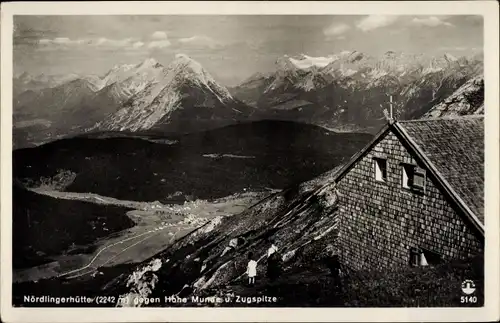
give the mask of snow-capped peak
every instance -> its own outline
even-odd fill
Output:
[[[102,79],[101,88],[113,84],[120,84],[118,87],[122,89],[118,91],[127,97],[143,89],[148,83],[156,81],[158,77],[162,72],[162,65],[157,62],[154,58],[148,58],[138,64],[133,64],[115,65]],[[126,81],[127,81],[127,84],[121,84]]]
[[[287,55],[283,55],[283,56],[278,58],[276,61],[276,65],[277,65],[279,69],[284,70],[293,70],[297,68],[297,66],[292,62],[291,58]]]
[[[206,73],[204,69],[200,63],[192,59],[188,56],[184,54],[176,54],[175,58],[169,66],[170,69],[175,70],[188,70],[193,73],[201,77],[205,77],[207,73]]]
[[[167,68],[169,77],[166,79],[174,78],[172,77],[180,78],[200,86],[204,86],[212,91],[222,102],[233,99],[229,92],[226,88],[219,85],[213,78],[203,67],[200,63],[184,54],[177,54],[172,62]]]
[[[113,68],[106,73],[102,79],[105,80],[106,85],[112,83],[109,80],[115,81],[118,75],[125,73],[137,66],[133,64],[123,64],[121,65],[117,65],[113,66]]]
[[[184,97],[188,96],[194,90],[209,95],[208,91],[219,100],[222,104],[230,103],[234,100],[225,87],[219,85],[203,67],[200,63],[183,54],[178,54],[172,62],[165,68],[157,69],[153,68],[152,70],[161,71],[153,83],[139,91],[118,111],[110,116],[101,123],[96,124],[95,128],[118,130],[124,130],[126,129],[134,131],[141,129],[149,129],[162,119],[168,120],[171,116],[173,112],[180,108]],[[152,60],[148,60],[145,64],[156,66]]]
[[[160,65],[158,61],[153,58],[148,58],[144,60],[144,61],[137,65],[138,68],[149,68],[154,67],[158,65]]]
[[[331,55],[327,57],[314,57],[303,54],[301,54],[300,59],[289,58],[290,62],[295,65],[296,68],[302,69],[306,69],[314,67],[322,68],[326,66],[339,58],[335,55]]]
[[[135,65],[133,64],[120,64],[122,65],[117,64],[111,69],[110,73],[112,71],[119,71],[117,70],[123,71],[127,71],[135,67]]]
[[[348,61],[351,62],[355,62],[360,60],[364,58],[366,56],[362,53],[357,51],[352,51],[348,56]]]
[[[458,60],[456,57],[448,53],[446,53],[445,52],[444,57],[447,62],[454,62]]]

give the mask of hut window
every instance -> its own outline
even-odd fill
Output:
[[[420,267],[431,266],[439,264],[442,262],[441,255],[426,249],[422,248],[410,248],[410,265],[413,267]]]
[[[387,179],[387,163],[386,159],[378,158],[374,158],[375,176],[375,180],[385,182]]]
[[[402,184],[403,188],[409,189],[420,190],[424,190],[425,184],[425,170],[422,169],[414,165],[408,164],[402,164],[403,171],[402,174]]]
[[[414,170],[414,166],[412,165],[404,165],[406,164],[402,165],[403,170],[402,177],[402,186],[405,188],[410,189],[412,186],[413,174]]]
[[[413,267],[419,267],[428,266],[428,263],[424,253],[422,249],[418,248],[411,248],[410,251],[410,265]]]

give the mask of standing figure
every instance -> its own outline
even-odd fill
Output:
[[[280,273],[280,269],[278,249],[276,245],[271,241],[271,245],[268,250],[267,255],[267,277],[272,281],[274,281],[278,277]]]
[[[274,243],[270,239],[271,245],[268,250],[267,255],[268,258],[274,253],[278,251],[278,249]]]
[[[254,259],[253,254],[252,252],[249,252],[248,256],[249,262],[248,262],[246,274],[248,275],[248,282],[249,286],[253,286],[255,283],[255,278],[257,274],[257,263]]]

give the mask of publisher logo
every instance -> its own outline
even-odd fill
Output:
[[[470,295],[474,293],[476,289],[474,282],[471,280],[466,280],[464,281],[463,281],[461,286],[463,294]]]

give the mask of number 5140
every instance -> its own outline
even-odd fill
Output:
[[[462,304],[469,303],[477,303],[477,296],[461,296],[461,302]]]

